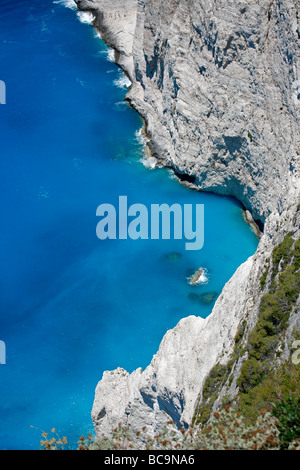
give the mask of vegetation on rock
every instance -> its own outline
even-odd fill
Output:
[[[300,239],[294,241],[291,232],[284,237],[282,242],[274,248],[271,263],[268,262],[260,281],[263,289],[268,281],[268,289],[261,299],[257,323],[253,329],[248,335],[246,343],[242,343],[246,328],[246,320],[243,321],[235,337],[235,347],[229,361],[225,364],[218,363],[211,371],[205,382],[200,400],[195,413],[193,422],[198,425],[207,423],[211,418],[214,405],[221,391],[225,384],[230,385],[233,378],[234,368],[239,360],[244,359],[237,380],[238,392],[234,397],[225,399],[239,412],[243,415],[247,423],[254,423],[258,416],[261,409],[266,409],[278,419],[282,447],[286,449],[293,439],[300,438],[299,413],[300,372],[298,365],[293,364],[291,359],[284,361],[280,359],[284,344],[286,331],[291,313],[294,309],[300,294]],[[292,427],[287,427],[287,423],[293,423]]]

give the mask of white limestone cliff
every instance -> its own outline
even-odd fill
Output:
[[[257,252],[242,265],[226,285],[207,320],[194,316],[182,319],[174,329],[166,333],[150,365],[144,371],[138,369],[130,375],[122,369],[105,372],[96,390],[92,416],[97,435],[108,433],[120,422],[137,429],[145,426],[154,431],[170,417],[180,426],[191,422],[196,402],[207,374],[218,361],[225,363],[234,345],[234,337],[241,322],[247,317],[248,327],[254,326],[262,293],[259,280],[267,258],[289,230],[299,237],[300,169],[299,163],[300,147],[299,6],[296,0],[281,2],[273,0],[126,0],[76,0],[80,9],[94,12],[94,25],[100,30],[105,41],[116,50],[116,60],[133,82],[127,98],[145,120],[150,150],[159,163],[173,168],[177,174],[189,175],[190,187],[236,196],[259,223],[264,223],[264,232],[260,240]],[[300,321],[297,312],[293,316],[294,323]]]

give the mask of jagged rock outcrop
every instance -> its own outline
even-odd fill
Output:
[[[112,3],[107,0],[77,0],[78,8],[94,12],[96,26],[102,33],[104,40],[116,50],[116,60],[130,77],[132,85],[126,98],[145,120],[150,150],[159,163],[173,168],[177,174],[189,175],[192,187],[236,196],[259,222],[265,223],[257,252],[241,266],[224,288],[207,320],[196,317],[185,318],[163,338],[160,349],[144,372],[140,369],[131,374],[121,369],[105,373],[97,387],[92,415],[97,433],[108,432],[120,421],[136,429],[145,425],[154,430],[170,417],[181,426],[191,421],[196,401],[209,370],[219,361],[226,361],[233,347],[234,337],[240,323],[247,316],[248,326],[254,325],[262,292],[259,282],[266,260],[288,231],[299,237],[300,170],[299,163],[300,147],[299,6],[296,0],[250,0],[246,1],[220,0],[118,0]],[[294,312],[293,323],[298,322],[299,312]]]
[[[94,26],[99,29],[105,42],[115,50],[116,61],[126,72],[132,81],[134,81],[135,71],[133,57],[133,44],[135,36],[137,17],[137,12],[138,0],[115,0],[111,2],[107,0],[76,0],[78,7],[84,11],[89,11],[94,15],[95,19]]]

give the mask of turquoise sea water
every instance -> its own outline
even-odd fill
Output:
[[[6,343],[6,365],[0,365],[0,449],[38,449],[42,430],[49,431],[53,426],[75,446],[79,436],[93,430],[90,415],[96,385],[104,370],[121,366],[130,371],[149,364],[165,332],[176,325],[181,318],[190,315],[208,316],[216,297],[239,265],[255,252],[257,240],[250,227],[243,222],[241,206],[233,199],[188,190],[177,182],[166,169],[149,170],[142,165],[143,146],[138,137],[142,124],[140,117],[124,101],[126,87],[122,86],[123,73],[109,59],[109,51],[90,25],[80,22],[76,11],[49,0],[2,1],[0,15],[0,80],[5,81],[7,90],[6,105],[0,105],[0,191],[1,197],[0,268],[0,339]],[[141,203],[148,207],[155,203],[205,204],[205,247],[198,252],[185,250],[184,240],[99,240],[96,236],[96,207],[103,203],[117,204],[119,195],[127,195],[129,204]],[[207,270],[208,284],[190,286],[186,278],[201,266]]]

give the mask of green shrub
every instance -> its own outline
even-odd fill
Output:
[[[234,340],[236,345],[238,345],[240,342],[244,335],[247,324],[246,320],[244,319],[240,325],[237,332],[235,337]]]
[[[282,399],[274,406],[272,410],[272,414],[277,418],[278,422],[277,426],[280,434],[281,447],[284,449],[287,449],[292,441],[300,438],[300,397],[296,398],[290,395],[288,398]]]
[[[260,278],[260,283],[262,290],[265,287],[266,279],[269,272],[269,264],[270,260],[268,259],[266,260],[265,269],[263,273]]]
[[[263,364],[253,357],[252,356],[249,360],[245,361],[241,369],[240,377],[238,379],[237,384],[239,387],[241,393],[246,393],[260,383],[265,373],[264,369]]]
[[[282,262],[284,267],[287,263],[291,262],[290,261],[292,256],[292,251],[291,249],[294,242],[291,233],[290,233],[285,236],[283,242],[278,245],[274,248],[272,256],[273,268],[273,276],[276,276],[279,267],[279,263]]]
[[[273,406],[281,399],[285,399],[290,396],[297,397],[300,393],[300,367],[297,365],[292,363],[290,359],[272,369],[269,365],[270,370],[266,372],[263,380],[252,389],[248,388],[247,393],[239,393],[238,411],[242,414],[248,422],[253,423],[259,414],[259,410],[264,409],[271,411]]]
[[[222,382],[227,375],[228,369],[226,365],[217,364],[211,371],[205,382],[205,384],[203,390],[203,398],[206,399],[210,397],[218,389],[218,385]]]
[[[295,242],[294,249],[294,266],[296,271],[298,271],[300,268],[300,239],[299,239]]]
[[[265,286],[266,280],[268,273],[268,269],[266,269],[263,273],[261,277],[260,278],[260,283],[262,290]]]

